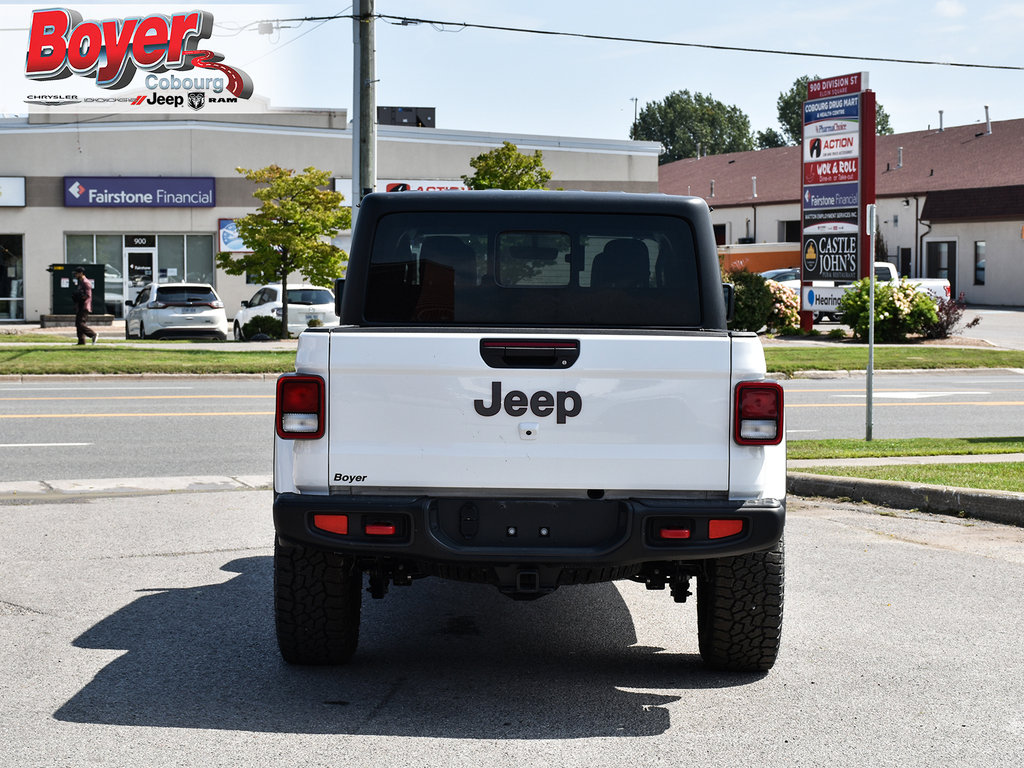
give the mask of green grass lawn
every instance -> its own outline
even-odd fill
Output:
[[[0,348],[0,373],[41,374],[176,372],[174,358],[158,354],[182,354],[180,372],[202,373],[259,372],[281,372],[284,358],[294,359],[294,353],[257,350],[232,353],[233,342],[224,342],[224,350],[188,350],[192,343],[188,340],[143,342],[146,346],[141,355],[132,353],[124,340],[102,339],[97,347],[75,348],[73,328],[66,334],[0,334],[0,342],[17,344],[18,349]],[[911,345],[875,348],[875,369],[914,369],[1003,367],[1024,368],[1024,351],[1014,351]],[[833,346],[795,347],[768,346],[765,350],[768,371],[787,374],[802,370],[865,370],[867,363],[866,346],[838,344]],[[96,358],[82,358],[81,354],[96,354]],[[208,356],[208,362],[199,361]]]
[[[788,459],[820,460],[898,456],[973,455],[1015,453],[1024,453],[1024,437],[998,437],[994,438],[922,438],[866,441],[862,440],[802,440],[788,442]],[[856,466],[846,467],[829,464],[793,470],[808,473],[982,489],[1024,492],[1024,462],[998,462],[993,463],[906,465],[867,467]]]
[[[800,459],[862,458],[871,457],[905,456],[968,455],[1012,453],[1024,453],[1024,437],[1000,437],[996,438],[921,438],[865,441],[832,439],[822,440],[801,440],[788,442],[788,459]]]
[[[798,471],[807,473],[939,485],[987,490],[996,490],[1024,492],[1024,462],[1013,463],[908,465],[867,467],[845,467],[827,466],[804,468]]]
[[[875,348],[874,363],[875,370],[957,368],[980,368],[995,367],[1024,368],[1024,351],[1017,351],[935,346],[880,346]],[[765,350],[768,371],[789,374],[803,370],[866,370],[868,359],[868,350],[866,346],[835,345],[837,346],[790,347],[768,346]]]
[[[231,344],[224,344],[224,350],[189,349],[189,345],[159,342],[141,348],[107,343],[81,346],[66,342],[60,347],[50,344],[45,346],[33,345],[0,348],[0,374],[15,375],[59,374],[64,375],[91,374],[220,374],[243,373],[281,373],[295,370],[295,351],[265,351],[253,352],[233,350]]]

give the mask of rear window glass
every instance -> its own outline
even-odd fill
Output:
[[[685,220],[664,216],[574,214],[466,213],[401,213],[384,216],[378,225],[369,268],[364,315],[367,322],[411,324],[498,325],[588,327],[701,327],[701,308],[693,232]]]
[[[333,294],[328,289],[287,289],[288,304],[305,304],[309,305],[324,304],[333,304],[334,300]]]
[[[210,302],[219,301],[212,288],[201,286],[157,286],[157,298],[161,301],[167,303]]]

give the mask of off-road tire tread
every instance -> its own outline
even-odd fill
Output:
[[[707,564],[705,575],[698,577],[697,594],[699,652],[705,663],[716,669],[741,672],[763,672],[771,669],[777,658],[780,645],[783,614],[784,582],[784,546],[782,540],[772,549],[733,557],[717,559]]]
[[[362,593],[362,574],[349,559],[336,554],[298,546],[286,546],[277,541],[275,545],[274,566],[275,621],[279,649],[284,660],[290,664],[320,666],[345,664],[355,652],[358,640]]]

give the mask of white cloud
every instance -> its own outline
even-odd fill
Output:
[[[938,15],[947,18],[956,18],[966,14],[967,10],[963,3],[958,0],[940,0],[936,3],[935,10]]]

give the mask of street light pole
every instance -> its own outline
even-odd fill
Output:
[[[868,204],[866,208],[866,223],[869,233],[870,252],[867,257],[870,265],[869,275],[868,344],[868,361],[866,375],[866,441],[870,442],[873,438],[873,388],[875,333],[875,275],[874,264],[875,242],[877,222],[877,208],[875,204]]]

